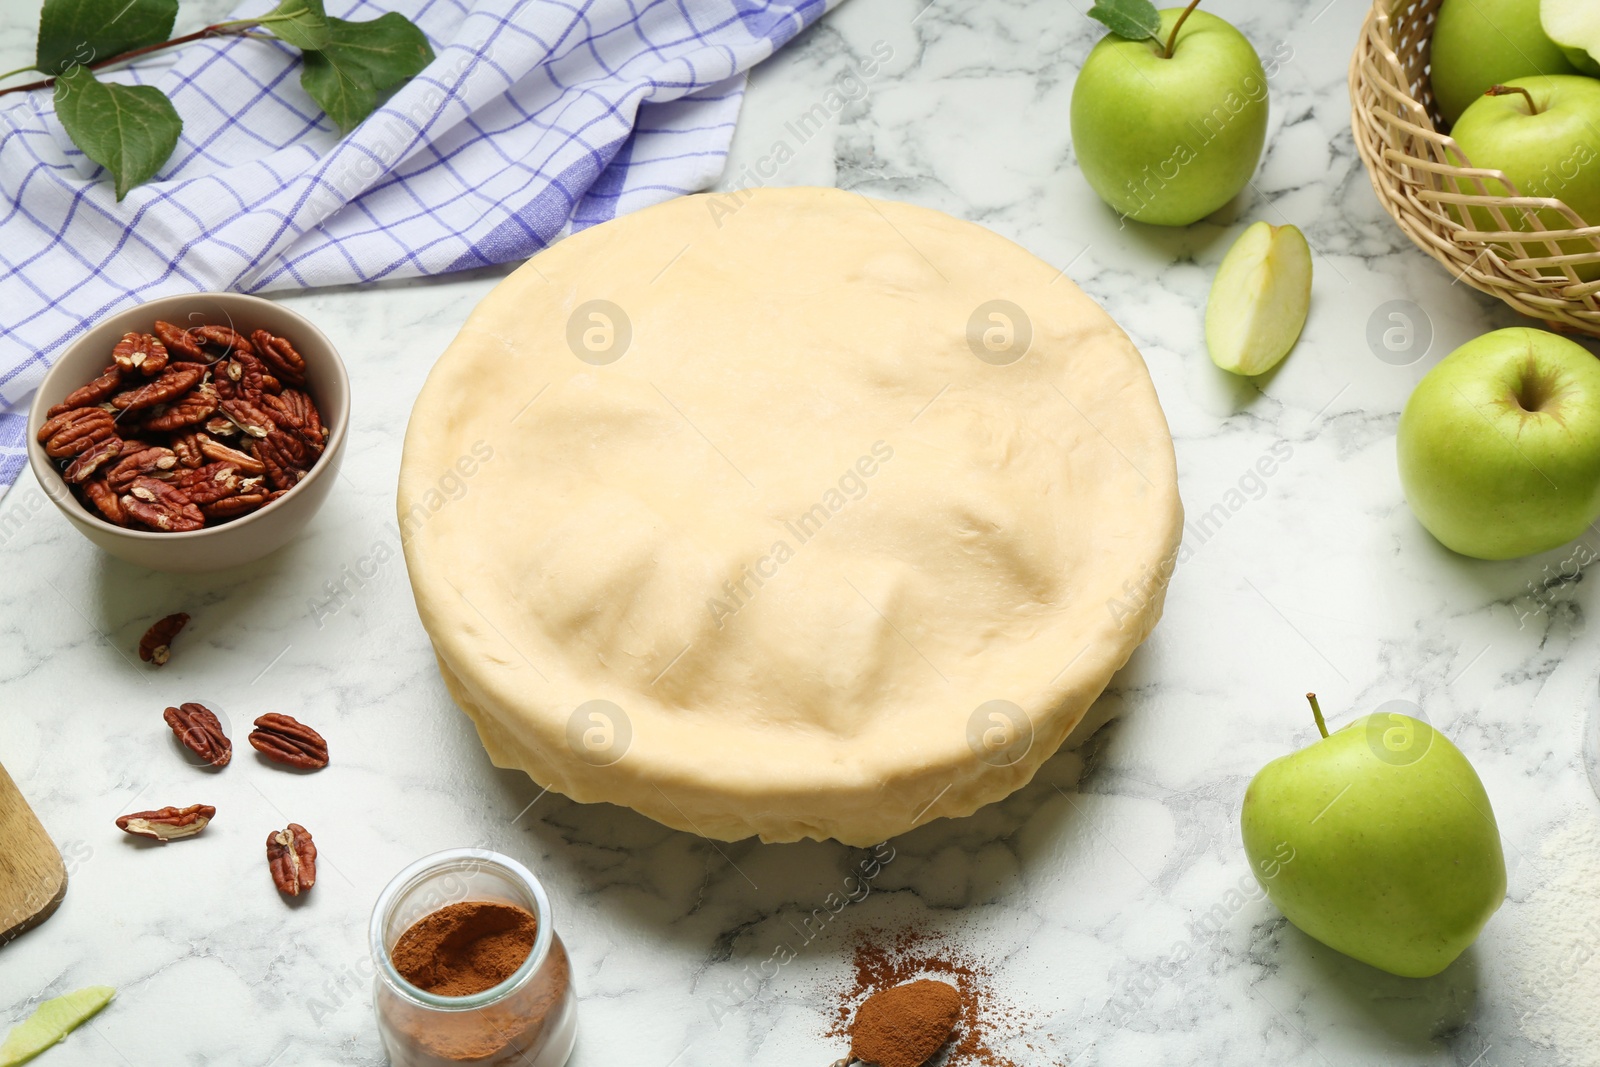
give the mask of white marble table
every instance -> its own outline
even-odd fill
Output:
[[[1596,698],[1596,644],[1584,636],[1589,587],[1558,577],[1572,550],[1493,566],[1449,556],[1411,518],[1396,480],[1393,439],[1398,413],[1416,379],[1453,346],[1512,317],[1416,252],[1381,213],[1351,144],[1344,77],[1364,2],[1208,2],[1276,58],[1269,149],[1250,192],[1220,218],[1179,231],[1119,226],[1077,173],[1066,119],[1073,76],[1099,30],[1074,0],[850,0],[755,74],[725,185],[746,184],[782,142],[793,159],[761,181],[835,185],[932,206],[981,222],[1062,266],[1127,328],[1147,358],[1174,434],[1194,556],[1175,574],[1163,623],[1096,706],[1112,723],[1002,804],[903,836],[877,885],[729,1014],[712,1011],[843,880],[859,853],[833,844],[715,845],[609,806],[579,806],[492,766],[438,679],[395,546],[392,503],[406,415],[429,366],[500,272],[283,297],[341,345],[355,380],[354,426],[340,489],[301,541],[250,570],[189,579],[141,571],[101,556],[67,526],[28,476],[0,504],[0,756],[68,857],[72,889],[50,922],[0,950],[0,1025],[19,1019],[38,997],[102,981],[120,988],[115,1004],[41,1064],[374,1064],[382,1062],[369,1002],[365,921],[378,890],[403,864],[438,848],[482,842],[525,860],[548,884],[583,994],[576,1067],[828,1063],[844,1050],[821,1037],[856,927],[927,927],[992,960],[1004,998],[1032,1017],[1009,1047],[1017,1065],[1595,1064],[1596,1047],[1550,1045],[1577,1025],[1553,988],[1594,982],[1592,915],[1552,925],[1549,901],[1583,858],[1549,844],[1555,829],[1596,819],[1579,755],[1583,719]],[[1474,760],[1497,808],[1510,868],[1510,899],[1470,954],[1432,981],[1395,980],[1319,947],[1252,894],[1237,831],[1237,802],[1256,768],[1314,735],[1300,695],[1311,688],[1338,722],[1395,698],[1414,702]],[[1316,248],[1315,306],[1300,346],[1279,372],[1257,385],[1216,373],[1203,352],[1201,318],[1210,275],[1233,234],[1254,218],[1299,224]],[[249,719],[269,709],[305,716],[329,736],[337,765],[313,777],[274,773],[245,748],[228,773],[210,777],[177,759],[159,710],[183,699],[223,709],[240,741]],[[266,878],[260,841],[290,818],[312,827],[325,857],[320,882],[304,906],[286,907]],[[114,830],[112,817],[137,807],[196,801],[222,809],[203,838],[164,848],[144,848]],[[1432,336],[1426,355],[1379,358],[1367,340],[1370,319],[1398,299]],[[822,131],[800,138],[789,126],[874,47],[889,57]],[[195,616],[170,666],[155,674],[131,658],[147,622],[180,608]],[[0,13],[0,70],[28,54],[35,1]],[[1273,447],[1292,453],[1267,480],[1248,473]],[[184,21],[197,23],[215,4],[186,4]]]

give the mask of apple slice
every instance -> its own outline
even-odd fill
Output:
[[[1600,54],[1600,8],[1590,0],[1541,0],[1539,10],[1541,27],[1546,35],[1565,52],[1570,62],[1584,74],[1595,75],[1600,73],[1600,64],[1595,57]]]
[[[1210,290],[1205,317],[1206,342],[1212,361],[1221,369],[1240,375],[1258,375],[1270,369],[1287,355],[1299,337],[1309,310],[1312,273],[1310,248],[1299,228],[1292,225],[1273,226],[1261,220],[1247,227],[1221,261]]]
[[[115,991],[111,986],[90,986],[43,1002],[28,1019],[14,1027],[0,1046],[0,1067],[18,1067],[65,1038],[73,1030],[102,1009],[114,997]]]

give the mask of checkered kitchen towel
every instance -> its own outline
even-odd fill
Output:
[[[299,86],[297,52],[275,44],[235,39],[196,43],[154,57],[113,80],[158,84],[171,96],[185,124],[181,142],[159,177],[116,203],[110,181],[68,141],[44,91],[0,98],[0,487],[2,495],[21,470],[27,401],[54,357],[89,322],[126,305],[169,293],[203,290],[267,291],[433,274],[523,259],[567,232],[712,184],[723,169],[747,71],[839,0],[329,0],[328,13],[363,20],[397,9],[418,24],[433,43],[438,59],[344,139]],[[275,0],[251,0],[235,17],[269,11]]]

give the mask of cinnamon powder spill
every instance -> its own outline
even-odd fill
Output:
[[[507,979],[527,960],[535,940],[537,921],[529,911],[515,905],[488,901],[462,901],[438,909],[412,924],[399,938],[390,953],[394,966],[409,983],[427,992],[443,996],[467,996],[487,990]]]
[[[847,986],[839,991],[839,1003],[826,1036],[837,1038],[852,1037],[852,1022],[859,1008],[873,995],[919,979],[932,978],[953,986],[960,1000],[957,1024],[945,1050],[931,1061],[944,1067],[1018,1067],[994,1047],[999,1040],[1027,1029],[1032,1018],[1001,1000],[992,990],[993,972],[989,964],[937,935],[907,930],[894,935],[868,929],[859,933],[853,950],[852,974]]]

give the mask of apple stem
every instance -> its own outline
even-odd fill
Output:
[[[1323,714],[1320,709],[1316,695],[1308,692],[1306,696],[1311,706],[1316,724],[1323,738],[1327,738],[1329,735],[1324,718]]]
[[[1515,94],[1520,94],[1528,101],[1529,115],[1536,115],[1540,113],[1539,109],[1529,90],[1524,87],[1514,87],[1497,84],[1485,91],[1484,96],[1495,96]]]
[[[1173,56],[1176,42],[1180,29],[1190,14],[1198,5],[1201,0],[1192,0],[1180,14],[1174,24],[1161,56],[1163,58],[1169,58]]]

